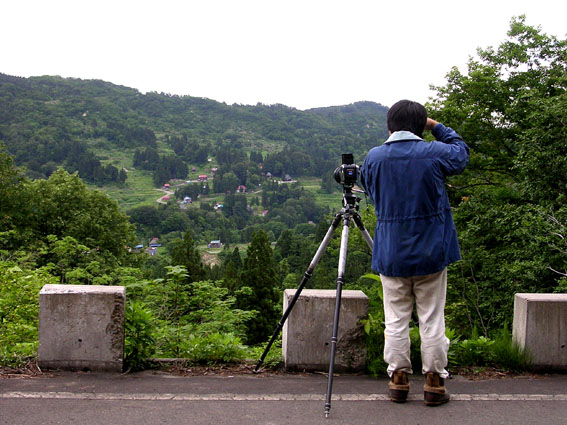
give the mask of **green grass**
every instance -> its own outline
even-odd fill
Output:
[[[150,171],[140,170],[136,170],[127,168],[127,182],[122,186],[117,185],[105,186],[98,188],[106,193],[113,199],[117,201],[121,210],[126,211],[130,209],[144,205],[157,205],[157,200],[164,195],[164,192],[154,187]]]
[[[339,211],[342,207],[342,192],[341,187],[337,184],[336,190],[330,194],[325,192],[321,188],[321,179],[314,177],[305,177],[300,179],[300,183],[307,191],[311,192],[314,197],[317,204],[329,207],[330,211]]]

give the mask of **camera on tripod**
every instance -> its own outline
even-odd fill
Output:
[[[349,189],[353,187],[356,183],[358,179],[359,170],[359,166],[354,163],[353,154],[342,154],[342,165],[338,167],[334,170],[334,176],[335,180],[345,188]]]
[[[335,180],[343,186],[343,207],[335,216],[328,230],[302,278],[298,288],[283,314],[253,372],[257,374],[272,345],[282,330],[285,322],[307,282],[311,277],[326,248],[333,237],[333,233],[342,222],[343,226],[339,251],[339,261],[337,269],[337,290],[335,300],[335,311],[333,325],[333,334],[331,338],[331,348],[325,409],[325,417],[329,416],[331,406],[333,373],[338,339],[339,315],[340,315],[342,286],[344,281],[350,224],[352,220],[359,229],[371,252],[373,248],[373,242],[372,238],[366,229],[358,212],[360,199],[352,191],[361,192],[361,190],[353,189],[358,180],[359,168],[354,162],[353,154],[342,154],[342,165],[336,168],[334,172]]]

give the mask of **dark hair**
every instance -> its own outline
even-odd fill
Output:
[[[388,110],[387,117],[387,124],[388,130],[392,132],[406,130],[404,131],[409,131],[420,137],[421,137],[427,121],[427,113],[423,105],[413,101],[407,100],[401,100],[396,103]]]

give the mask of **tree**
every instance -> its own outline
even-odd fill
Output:
[[[232,262],[235,266],[239,272],[242,268],[243,264],[239,249],[238,247],[235,247],[231,254],[229,255],[228,260]]]
[[[79,243],[97,250],[110,264],[125,259],[128,255],[128,246],[132,246],[135,241],[134,227],[129,221],[128,216],[121,212],[116,202],[112,200],[105,194],[97,190],[89,190],[76,173],[72,175],[61,169],[50,176],[48,180],[38,180],[27,183],[24,189],[30,200],[30,215],[27,222],[21,224],[31,229],[39,240],[45,240],[48,235],[54,235],[61,239],[66,236],[72,237]]]
[[[158,227],[162,221],[162,217],[158,209],[153,206],[145,205],[130,210],[126,213],[130,216],[130,220],[135,224],[144,226],[150,229],[154,229]]]
[[[205,278],[206,274],[199,252],[195,246],[193,238],[190,230],[187,230],[182,240],[177,240],[171,251],[172,264],[178,266],[184,266],[187,272],[187,281],[192,282],[201,280]]]
[[[527,26],[523,16],[512,20],[507,40],[497,48],[478,49],[478,58],[469,60],[467,75],[454,68],[447,76],[447,85],[437,88],[438,96],[430,106],[433,117],[457,129],[471,148],[470,165],[464,173],[450,181],[449,194],[455,209],[455,217],[464,261],[453,266],[449,275],[448,304],[448,322],[452,328],[468,322],[471,330],[475,326],[486,334],[492,329],[501,327],[512,316],[513,292],[551,292],[557,287],[559,277],[550,270],[561,268],[564,261],[554,247],[555,241],[549,219],[550,213],[562,221],[566,214],[565,201],[567,193],[567,149],[566,145],[567,99],[567,42],[543,34],[540,29]]]
[[[471,147],[471,162],[464,177],[469,185],[519,184],[526,189],[523,194],[527,198],[544,196],[549,201],[557,200],[557,195],[565,196],[565,183],[567,178],[564,173],[566,146],[561,142],[565,136],[565,112],[567,80],[567,41],[543,34],[541,30],[526,25],[524,16],[512,20],[507,40],[496,49],[478,49],[479,58],[469,60],[468,75],[463,75],[455,67],[447,76],[448,83],[442,87],[437,87],[438,96],[431,106],[438,118],[454,126]]]
[[[242,286],[249,288],[237,294],[238,307],[243,310],[254,310],[258,312],[256,318],[248,324],[247,342],[252,345],[265,341],[270,335],[272,330],[277,324],[281,309],[278,307],[279,295],[276,289],[278,285],[277,272],[272,250],[267,234],[260,230],[254,234],[251,244],[248,248],[241,275]]]
[[[29,205],[25,191],[23,191],[25,179],[23,173],[23,171],[14,166],[13,159],[5,150],[4,146],[0,143],[0,198],[2,201],[0,203],[0,248],[13,248],[20,243],[19,240],[28,236],[22,234],[21,223],[28,219],[28,211]]]

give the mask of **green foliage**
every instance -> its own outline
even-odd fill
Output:
[[[225,288],[220,286],[220,282],[202,281],[193,283],[193,294],[190,301],[189,307],[191,311],[188,315],[188,319],[191,324],[190,328],[193,334],[204,335],[217,333],[226,334],[232,334],[238,338],[244,338],[246,334],[247,326],[254,317],[255,313],[235,308],[236,298],[229,295],[229,291]]]
[[[532,360],[531,354],[525,349],[520,346],[517,342],[513,340],[512,336],[506,323],[503,328],[498,333],[491,348],[491,358],[494,363],[507,370],[518,371],[528,370],[531,366]]]
[[[282,355],[282,338],[280,333],[273,343],[270,350],[267,354],[261,367],[272,369],[276,368],[281,365],[283,360]],[[248,348],[248,353],[247,358],[255,360],[259,360],[266,348],[268,343],[268,341]]]
[[[23,228],[29,228],[39,240],[44,240],[50,235],[56,235],[59,239],[69,235],[79,243],[98,250],[100,255],[104,257],[109,266],[114,262],[124,259],[128,256],[127,246],[132,246],[134,241],[134,228],[129,222],[127,216],[119,210],[118,205],[102,192],[89,190],[77,175],[70,175],[62,170],[58,170],[47,180],[36,180],[20,188],[29,194],[31,201],[28,220],[18,224]]]
[[[27,200],[25,194],[21,190],[24,180],[23,171],[15,167],[12,157],[6,151],[4,145],[0,142],[0,198],[3,202],[0,202],[0,249],[12,249],[19,245],[19,239],[27,237],[17,228],[20,222],[26,218],[27,212],[26,204]]]
[[[439,96],[429,105],[433,117],[458,130],[471,148],[470,164],[463,174],[450,180],[449,190],[464,261],[452,267],[449,274],[448,303],[448,324],[462,334],[469,334],[475,325],[486,338],[494,329],[499,329],[512,314],[513,294],[517,292],[552,292],[558,290],[560,275],[551,270],[565,270],[565,259],[557,248],[557,238],[549,220],[550,215],[564,221],[566,188],[565,167],[565,128],[567,89],[567,41],[543,34],[540,29],[526,25],[524,16],[512,20],[507,39],[496,48],[479,49],[477,58],[470,58],[467,75],[454,68],[448,73],[446,86],[436,88]]]
[[[459,206],[455,214],[455,222],[460,230],[459,234],[463,261],[454,265],[450,269],[448,280],[448,301],[447,318],[449,326],[456,329],[462,334],[468,334],[475,325],[487,337],[491,329],[498,328],[511,317],[513,309],[513,294],[519,292],[552,292],[556,286],[558,276],[550,268],[561,269],[565,262],[556,246],[556,238],[553,234],[554,230],[548,218],[548,211],[540,206],[518,202],[516,198],[502,195],[499,200],[495,199],[495,190],[478,192]]]
[[[359,286],[357,287],[362,289],[369,298],[369,311],[368,318],[361,321],[365,334],[367,351],[366,372],[372,376],[377,376],[385,374],[387,366],[383,358],[384,350],[384,320],[383,295],[381,282],[379,276],[373,273],[364,275],[361,279],[367,279],[373,283],[365,287]],[[349,288],[355,289],[356,286],[349,286]]]
[[[210,333],[202,336],[196,335],[190,335],[189,339],[184,344],[185,348],[182,352],[183,356],[190,359],[196,363],[212,364],[223,363],[235,363],[243,361],[246,357],[247,351],[240,338],[231,333]]]
[[[368,318],[361,321],[363,325],[365,336],[367,352],[366,371],[369,375],[376,377],[385,374],[387,367],[387,365],[383,358],[384,350],[384,331],[383,312],[381,317],[377,317],[371,313],[368,313]]]
[[[478,331],[474,328],[471,338],[460,341],[456,337],[451,343],[449,357],[450,365],[455,366],[493,366],[513,371],[519,371],[528,370],[531,365],[531,356],[528,351],[520,347],[518,343],[514,341],[508,327],[506,322],[493,339],[483,336],[479,336]]]
[[[555,292],[560,293],[567,293],[567,277],[563,277],[559,280],[558,285],[555,289]]]
[[[130,370],[139,370],[144,368],[147,363],[147,359],[151,358],[155,351],[155,345],[156,341],[155,336],[156,332],[155,319],[150,309],[141,302],[136,300],[127,303],[125,317],[125,332],[124,359],[125,367]]]
[[[175,358],[184,357],[196,362],[231,361],[244,357],[241,339],[246,333],[246,324],[254,317],[254,313],[235,308],[236,297],[229,295],[228,289],[222,287],[220,282],[204,281],[188,282],[186,269],[182,266],[168,266],[167,278],[146,282],[130,284],[128,291],[145,304],[138,308],[139,318],[143,328],[155,339],[155,353],[157,357]],[[142,333],[141,341],[132,340],[132,346],[143,345],[148,336]],[[146,319],[155,322],[155,330],[145,325]],[[146,354],[140,355],[141,359],[136,359],[138,364],[145,359]],[[132,326],[138,326],[135,321]]]
[[[36,357],[37,353],[38,341],[39,293],[43,285],[57,283],[55,279],[43,271],[22,269],[14,263],[0,262],[0,363],[15,366],[25,362],[27,357]]]
[[[449,340],[448,359],[448,363],[449,367],[458,363],[457,351],[458,347],[461,341],[461,337],[456,334],[455,330],[450,328],[446,326],[446,336]]]
[[[242,284],[251,290],[238,294],[238,307],[243,310],[255,311],[259,312],[254,321],[249,321],[246,342],[251,345],[263,342],[270,336],[273,329],[276,325],[280,315],[279,296],[277,289],[278,284],[277,275],[272,249],[266,233],[261,231],[255,233],[252,242],[248,248],[241,275]]]
[[[460,365],[475,366],[485,366],[490,364],[491,354],[491,348],[494,343],[494,341],[484,336],[478,336],[478,332],[475,331],[470,339],[466,339],[460,342],[460,343],[456,349],[456,356],[457,360]]]
[[[13,168],[10,161],[5,160],[1,174],[0,189],[5,197],[2,202],[0,224],[0,255],[7,259],[16,259],[30,266],[46,267],[54,274],[60,277],[61,282],[96,284],[107,284],[117,280],[121,266],[135,265],[139,260],[127,250],[134,241],[134,227],[129,223],[128,218],[118,209],[118,205],[102,192],[89,190],[77,175],[70,175],[62,170],[53,173],[48,180],[29,181],[22,178],[18,171]]]
[[[171,252],[172,264],[185,267],[188,281],[197,281],[203,279],[205,276],[205,270],[199,252],[195,246],[192,234],[190,230],[187,230],[184,235],[182,240],[175,240],[172,244]]]

